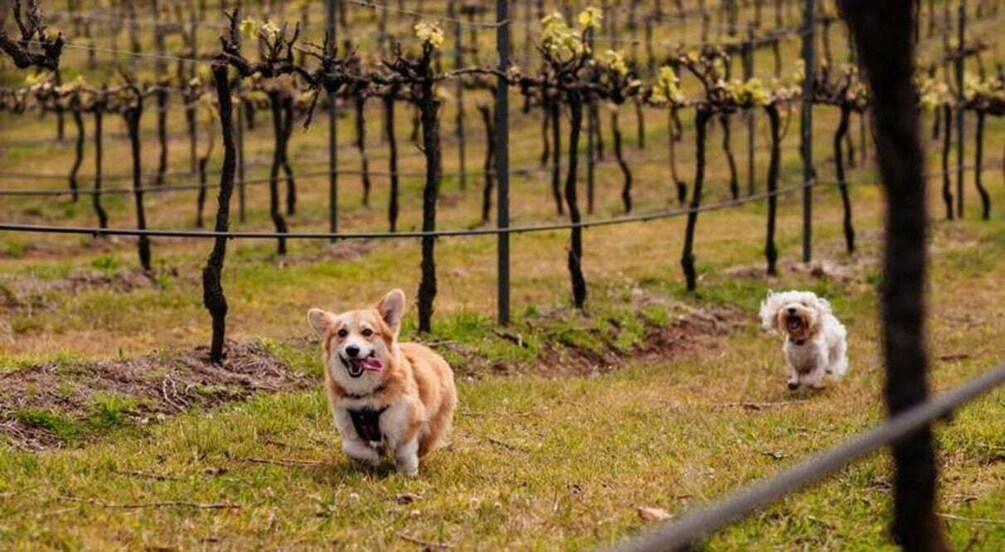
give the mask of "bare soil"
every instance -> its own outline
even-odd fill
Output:
[[[48,362],[0,375],[0,436],[16,447],[29,450],[39,450],[63,445],[66,440],[44,424],[34,424],[24,419],[23,412],[55,413],[80,422],[94,416],[96,405],[103,398],[114,397],[126,407],[125,415],[133,422],[142,424],[197,407],[213,407],[227,402],[243,400],[258,392],[275,392],[302,389],[313,385],[312,378],[290,369],[259,342],[229,346],[223,366],[214,366],[208,360],[208,349],[200,348],[182,353],[154,354],[128,359],[91,362]]]

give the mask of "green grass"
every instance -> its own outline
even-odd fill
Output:
[[[446,543],[462,548],[577,548],[607,543],[645,528],[635,511],[640,506],[661,507],[675,514],[720,496],[739,485],[770,475],[879,422],[883,415],[873,292],[849,293],[853,284],[830,283],[838,312],[850,328],[852,368],[845,381],[819,394],[786,392],[777,341],[758,333],[753,315],[741,328],[697,351],[673,358],[631,361],[601,376],[554,379],[530,375],[460,379],[460,403],[450,447],[432,454],[415,480],[353,466],[341,453],[321,390],[258,397],[214,411],[195,411],[161,423],[129,424],[126,418],[142,405],[99,396],[82,422],[49,412],[21,411],[18,418],[69,439],[69,449],[38,454],[9,450],[0,454],[0,537],[16,547],[38,542],[50,547],[200,547],[208,544],[312,547],[333,545],[354,549],[414,547],[408,539]],[[870,549],[890,547],[884,534],[889,513],[890,466],[883,455],[875,455],[723,532],[708,543],[711,549],[789,548]],[[954,254],[935,258],[932,333],[935,356],[972,349],[969,359],[934,363],[933,382],[941,391],[979,373],[1005,353],[995,336],[1001,331],[1002,287],[988,286],[1004,268],[999,245],[980,250],[966,245],[970,237],[1001,228],[997,221],[990,230],[975,223],[936,234]],[[967,407],[938,432],[943,473],[940,506],[954,545],[992,551],[1005,541],[1005,526],[967,520],[1000,519],[1005,502],[1005,395],[1000,391]],[[564,339],[585,347],[638,344],[640,325],[622,284],[602,281],[595,287],[605,292],[588,317],[539,315],[517,321],[514,332],[535,330],[526,349],[498,337],[489,317],[468,313],[445,315],[431,341],[450,339],[489,358],[508,362],[531,361],[544,343]],[[723,303],[751,311],[765,284],[710,274],[700,299],[684,299],[694,306]],[[293,367],[317,374],[320,366],[313,346],[269,340],[265,345]],[[650,303],[639,310],[645,318],[666,322],[676,317],[674,309]],[[232,504],[223,510],[149,504],[170,501]],[[791,273],[772,285],[812,287],[812,277]],[[958,328],[957,315],[983,315],[996,322]],[[957,270],[964,257],[989,264],[981,274]],[[972,284],[980,297],[960,299],[952,290]],[[248,459],[314,464],[298,466],[260,464]],[[765,404],[753,412],[739,403]]]
[[[502,332],[495,323],[495,238],[443,239],[437,244],[439,288],[431,343],[457,368],[460,400],[451,446],[430,456],[417,480],[356,467],[342,455],[322,390],[255,396],[247,401],[170,417],[146,416],[143,402],[99,394],[80,413],[26,409],[12,413],[19,422],[46,430],[65,441],[65,447],[37,454],[0,447],[0,543],[14,549],[282,548],[415,549],[412,539],[452,544],[459,549],[577,549],[605,544],[647,528],[635,509],[646,505],[679,514],[791,465],[883,420],[882,379],[876,293],[883,195],[868,185],[851,188],[861,252],[853,258],[843,252],[837,195],[823,188],[814,195],[815,256],[848,268],[852,279],[811,277],[797,267],[801,238],[800,202],[796,194],[779,200],[780,277],[731,276],[733,269],[763,268],[764,204],[700,215],[696,246],[700,280],[697,294],[685,293],[678,263],[683,219],[586,230],[583,262],[590,291],[585,315],[571,311],[565,260],[569,235],[555,232],[512,237],[513,325]],[[138,269],[133,240],[4,235],[0,244],[0,285],[21,301],[40,293],[42,305],[0,312],[0,374],[43,362],[64,370],[94,359],[112,359],[207,344],[209,319],[201,302],[200,271],[210,248],[203,242],[154,239],[155,284],[124,293],[101,287],[61,292],[60,282],[97,273],[116,280]],[[371,304],[392,286],[413,294],[418,278],[418,249],[412,240],[369,242],[357,256],[319,242],[292,242],[290,259],[277,258],[273,241],[231,241],[223,281],[230,305],[228,336],[240,341],[259,339],[289,366],[317,377],[322,371],[303,316],[311,305],[340,310]],[[987,172],[995,220],[980,223],[968,175],[968,220],[933,224],[929,307],[933,389],[943,392],[1005,358],[1005,222],[999,172]],[[876,454],[728,529],[707,544],[712,550],[892,550],[885,533],[890,511],[891,468],[884,454]],[[955,547],[998,551],[1005,543],[1005,399],[999,390],[962,410],[937,430],[942,476],[939,507]],[[828,297],[849,329],[851,368],[846,381],[820,394],[786,392],[778,340],[761,334],[754,314],[765,291],[806,288]],[[690,310],[723,307],[747,317],[728,335],[700,341],[678,354],[626,359],[604,373],[572,373],[547,353],[559,341],[591,352],[630,351],[644,345],[647,324],[669,325]],[[647,150],[636,150],[634,110],[625,109],[621,120],[640,213],[668,207],[665,113],[647,109]],[[64,173],[73,143],[52,141],[53,119],[0,114],[0,142],[36,140],[40,144],[3,148],[4,170]],[[0,205],[3,220],[93,226],[90,202],[20,198]],[[347,230],[385,230],[386,180],[375,178],[373,206],[361,206],[358,179],[340,178],[340,226]],[[557,221],[547,188],[547,173],[511,178],[513,223]],[[467,193],[446,177],[438,223],[444,229],[476,224],[481,179],[470,176]],[[295,230],[327,229],[327,185],[324,178],[299,177],[300,212],[289,220]],[[152,228],[192,228],[195,194],[150,194],[146,205]],[[536,167],[540,130],[537,113],[526,116],[512,110],[512,166]],[[620,214],[619,179],[606,133],[608,158],[598,166],[597,218]],[[318,170],[327,135],[322,128],[292,138],[293,165],[299,173]],[[817,107],[815,153],[822,179],[831,179],[829,134],[837,123],[832,108]],[[727,197],[718,127],[709,138],[708,202]],[[248,219],[237,230],[270,230],[265,186],[248,187]],[[418,228],[421,178],[403,178],[401,229]],[[386,169],[376,102],[369,103],[367,120],[372,170]],[[401,111],[398,132],[402,171],[421,170],[420,156],[408,142],[409,118]],[[131,196],[104,197],[113,227],[134,226]],[[273,146],[267,123],[246,135],[249,159],[266,158]],[[106,141],[106,170],[124,175],[127,143],[111,136]],[[691,130],[677,152],[681,177],[690,183],[694,172]],[[157,153],[150,116],[144,118],[144,165],[150,173]],[[786,148],[781,169],[786,184],[800,180],[799,156]],[[745,187],[745,128],[734,124],[734,146]],[[988,120],[989,162],[1005,133],[999,120]],[[169,153],[171,168],[187,167],[187,146],[175,140]],[[480,139],[468,145],[468,167],[480,166],[484,152]],[[444,171],[457,169],[455,148],[444,143]],[[358,168],[356,151],[341,149],[340,166]],[[153,503],[230,503],[225,510]],[[409,312],[402,337],[416,338],[415,313]],[[467,134],[481,138],[482,127],[469,110]],[[977,37],[994,33],[996,21],[976,23]],[[318,464],[289,466],[251,462],[252,458]],[[352,138],[352,121],[341,120],[343,146]],[[120,117],[108,117],[108,135],[122,132]],[[757,58],[758,72],[771,68],[770,51]],[[849,176],[868,182],[873,170],[859,167]],[[66,64],[82,66],[82,52],[69,50]],[[184,126],[178,109],[168,119],[174,133]],[[784,43],[784,59],[794,59],[799,44]],[[794,117],[784,147],[798,143]],[[94,170],[90,143],[81,173]],[[758,154],[759,190],[768,156]],[[698,38],[695,25],[672,38]],[[443,121],[453,121],[453,105],[444,106]],[[264,167],[249,167],[249,179],[263,175]],[[517,368],[496,376],[493,364]],[[64,384],[54,391],[63,397],[74,391]],[[929,167],[937,167],[937,151],[930,149]],[[38,184],[7,181],[5,189]],[[942,212],[932,188],[933,214]]]

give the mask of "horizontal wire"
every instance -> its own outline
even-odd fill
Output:
[[[91,11],[86,13],[67,11],[45,11],[44,16],[54,16],[55,20],[82,21],[92,21],[123,22],[123,24],[135,24],[146,27],[182,27],[188,29],[194,25],[200,28],[230,29],[228,23],[214,23],[207,21],[187,21],[183,22],[171,19],[165,20],[130,18],[126,12],[118,15],[101,15]]]
[[[397,239],[432,237],[463,237],[529,233],[607,226],[680,217],[689,214],[720,210],[740,206],[772,197],[777,197],[815,186],[813,180],[800,184],[747,196],[743,198],[695,207],[667,209],[644,214],[626,215],[604,219],[588,220],[575,223],[556,223],[490,228],[455,230],[388,232],[290,232],[286,233],[243,231],[204,231],[141,229],[125,229],[0,223],[0,231],[35,233],[46,233],[92,235],[134,236],[190,238],[267,239]]]
[[[218,183],[201,184],[193,182],[189,183],[150,187],[142,187],[137,190],[132,188],[80,189],[75,192],[67,188],[0,189],[0,196],[36,196],[85,195],[104,195],[127,194],[138,192],[163,193],[194,190],[203,188],[212,189],[220,187]],[[425,171],[397,171],[349,169],[338,169],[334,171],[312,171],[293,174],[294,179],[336,175],[366,175],[380,177],[398,176],[404,178],[421,178],[425,176]],[[9,178],[28,180],[69,180],[70,174],[6,172],[0,170],[0,179]],[[554,166],[550,163],[544,166],[510,167],[510,174],[524,176],[552,171]],[[932,178],[948,174],[952,174],[961,169],[967,171],[976,169],[976,163],[967,163],[943,169],[926,171],[926,178]],[[982,162],[982,173],[1005,166],[1005,158]],[[111,182],[129,180],[133,178],[130,174],[102,175],[102,180]],[[464,172],[469,176],[496,175],[494,170],[475,169]],[[632,159],[632,163],[653,164],[666,160],[653,158]],[[270,181],[268,177],[244,179],[243,184],[257,184]],[[194,176],[191,171],[175,171],[163,174],[167,177],[178,176]],[[300,165],[306,165],[327,163],[327,159],[299,160]],[[249,168],[260,168],[268,166],[270,162],[260,161],[244,165]],[[95,174],[77,175],[77,181],[94,181]],[[799,144],[790,144],[781,149],[792,151],[800,149]],[[460,176],[460,170],[441,174],[441,176]],[[770,151],[770,146],[763,146],[756,149],[765,152]],[[156,174],[152,172],[141,176],[147,179]],[[598,162],[599,167],[614,162]],[[565,162],[560,162],[559,169],[565,168]],[[280,175],[279,180],[285,180],[286,176]],[[345,147],[346,151],[356,148]]]
[[[463,27],[485,29],[493,29],[510,23],[508,19],[489,23],[473,22],[443,15],[426,13],[415,10],[390,7],[387,3],[379,4],[362,0],[343,0],[351,4],[376,10],[385,10],[391,12],[443,22],[449,22]]]
[[[690,509],[686,514],[644,533],[640,536],[617,543],[606,550],[621,552],[684,550],[698,547],[700,540],[721,529],[773,503],[838,471],[849,464],[907,436],[937,420],[941,419],[1005,383],[1005,363],[949,391],[940,394],[901,413],[866,431],[857,433],[840,443],[768,478],[751,483],[706,507]]]

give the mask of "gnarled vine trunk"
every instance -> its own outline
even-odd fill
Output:
[[[584,307],[587,294],[586,282],[582,270],[583,247],[582,242],[582,227],[578,226],[581,222],[581,214],[578,204],[577,191],[578,150],[583,114],[583,99],[579,92],[571,91],[566,94],[570,112],[569,152],[567,172],[564,193],[568,208],[570,220],[573,226],[570,230],[570,245],[568,253],[568,267],[570,274],[574,306],[580,310]]]
[[[94,109],[94,130],[95,162],[94,193],[92,196],[92,204],[98,219],[99,228],[108,228],[108,217],[106,212],[103,207],[102,200],[103,158],[103,112],[105,108],[104,104],[98,103]]]
[[[619,121],[619,115],[618,111],[613,111],[611,115],[611,129],[613,140],[613,146],[616,159],[623,176],[623,183],[621,195],[622,202],[626,213],[631,212],[633,207],[632,194],[632,185],[633,181],[632,174],[628,165],[623,156],[623,141]]]
[[[426,160],[426,176],[423,195],[422,232],[434,232],[436,228],[436,216],[441,174],[441,159],[438,112],[439,102],[435,96],[432,79],[423,82],[421,96],[418,102],[423,138],[423,149]],[[430,332],[434,300],[437,293],[437,283],[435,263],[435,237],[426,235],[421,238],[421,278],[418,295],[419,332]]]
[[[722,144],[723,149],[726,155],[730,178],[729,183],[730,194],[733,200],[739,199],[739,186],[737,169],[731,143],[731,123],[729,113],[721,113],[719,116],[719,121],[723,131]]]
[[[676,157],[676,143],[680,140],[682,135],[679,126],[679,116],[677,107],[671,107],[668,113],[668,149],[671,180],[674,187],[678,204],[682,206],[686,203],[687,197],[687,187],[686,183],[680,179],[677,168]]]
[[[637,99],[634,102],[635,111],[637,126],[637,145],[639,149],[645,149],[645,137],[646,133],[645,126],[645,116],[641,100]]]
[[[991,207],[989,194],[983,183],[982,172],[983,174],[983,157],[984,133],[986,113],[983,111],[977,111],[976,116],[975,141],[975,165],[974,170],[975,180],[975,184],[981,199],[982,209],[982,218],[989,221]]]
[[[553,98],[548,104],[548,115],[551,119],[550,126],[552,137],[552,144],[551,148],[552,158],[551,181],[552,193],[556,206],[556,210],[559,215],[564,215],[564,209],[561,190],[561,132],[560,123],[561,101],[557,98]]]
[[[138,230],[147,230],[146,222],[142,176],[140,133],[140,120],[142,112],[142,101],[137,97],[137,104],[126,109],[123,113],[127,128],[130,143],[132,166],[132,178],[137,224]],[[138,255],[143,270],[148,272],[152,271],[150,240],[148,235],[139,235],[138,240]]]
[[[213,74],[216,87],[224,153],[215,226],[216,232],[227,232],[229,228],[230,201],[234,185],[236,165],[236,147],[234,138],[233,109],[227,71],[227,63],[216,61],[213,65]],[[210,352],[210,361],[215,364],[222,364],[228,306],[222,285],[222,275],[228,239],[224,236],[217,236],[214,240],[214,245],[202,274],[203,286],[203,301],[212,318],[212,334]]]
[[[399,211],[399,186],[397,141],[395,135],[395,106],[394,89],[382,97],[384,113],[384,135],[388,143],[389,153],[389,179],[390,183],[388,211],[389,230],[394,233],[397,228],[397,222]]]
[[[74,204],[79,200],[79,190],[78,173],[83,161],[84,150],[85,132],[83,116],[80,110],[79,100],[75,98],[71,102],[70,111],[76,129],[75,152],[75,156],[69,177],[69,185],[71,192],[71,199]]]
[[[855,252],[855,232],[852,221],[852,211],[849,190],[845,174],[843,153],[842,148],[849,126],[851,111],[848,107],[841,106],[839,122],[834,138],[834,149],[836,173],[843,206],[843,228],[847,252],[850,254]]]
[[[269,92],[270,106],[273,120],[274,142],[273,158],[269,175],[270,215],[277,233],[285,235],[288,231],[288,226],[280,210],[279,174],[282,163],[283,141],[285,130],[284,118],[280,98],[278,92]],[[287,250],[285,237],[279,237],[277,241],[277,254],[286,256]]]
[[[485,105],[479,105],[478,110],[484,123],[486,132],[486,152],[484,164],[484,186],[482,195],[481,224],[489,223],[492,204],[492,196],[494,187],[495,139],[493,120],[493,110],[489,107]]]
[[[362,202],[363,206],[369,206],[370,202],[371,186],[371,181],[369,171],[369,162],[366,147],[366,132],[365,109],[366,97],[361,94],[356,96],[354,102],[356,122],[356,144],[361,160],[361,179],[363,191]]]
[[[777,275],[777,262],[778,254],[775,242],[775,237],[778,199],[777,194],[780,167],[781,147],[780,117],[777,106],[772,104],[764,107],[769,121],[770,137],[770,155],[766,187],[767,193],[767,223],[765,253],[767,266],[766,271],[768,275]]]
[[[167,169],[168,155],[167,117],[168,101],[168,93],[162,86],[157,89],[155,94],[157,113],[157,130],[158,140],[160,147],[157,170],[155,180],[155,184],[159,186],[164,184]]]
[[[542,101],[542,107],[543,115],[541,123],[541,130],[542,148],[541,155],[539,159],[539,163],[541,167],[546,166],[551,156],[551,142],[550,133],[551,113],[550,102],[545,91],[542,91],[543,98]]]
[[[289,161],[289,144],[292,134],[294,118],[293,101],[292,94],[287,93],[282,101],[283,115],[283,126],[281,158],[281,166],[285,175],[286,187],[286,206],[287,214],[292,216],[296,213],[297,193],[294,172]]]
[[[942,135],[943,139],[941,159],[942,179],[942,196],[946,209],[946,217],[949,221],[954,219],[954,208],[953,210],[954,198],[952,192],[949,162],[950,157],[950,153],[952,118],[952,106],[946,105],[941,107],[944,123],[944,127]]]
[[[203,157],[198,160],[198,181],[199,185],[197,197],[196,228],[203,228],[204,224],[203,214],[207,195],[207,171],[208,157]]]
[[[701,203],[705,170],[705,157],[707,126],[708,122],[712,115],[711,111],[704,107],[698,107],[695,118],[696,140],[696,166],[695,177],[686,225],[684,245],[680,262],[685,276],[687,290],[692,291],[696,290],[697,274],[695,266],[694,245],[694,239],[699,210]]]

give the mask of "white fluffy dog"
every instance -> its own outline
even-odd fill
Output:
[[[790,390],[798,389],[800,385],[805,384],[818,389],[823,387],[825,375],[837,380],[846,373],[848,363],[846,353],[846,329],[833,314],[830,303],[811,292],[801,291],[789,291],[776,293],[770,292],[759,308],[763,327],[773,333],[784,332],[786,336],[783,350],[789,369],[787,384]]]

